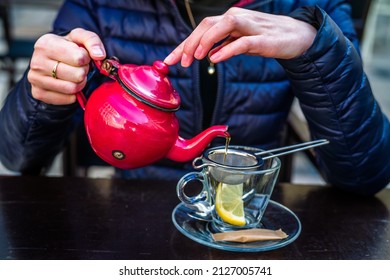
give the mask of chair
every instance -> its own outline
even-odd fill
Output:
[[[300,143],[306,142],[311,140],[309,131],[307,123],[303,116],[301,116],[300,109],[296,107],[297,103],[294,103],[288,117],[286,128],[284,141],[283,146],[287,146]],[[281,157],[282,164],[279,176],[279,182],[291,182],[294,169],[294,157],[297,155],[295,154],[288,154]],[[307,158],[309,162],[319,174],[321,178],[322,177],[319,171],[320,170],[316,161],[314,152],[311,148],[300,152]]]
[[[42,19],[35,18],[32,22],[32,26],[21,26],[20,19],[17,24],[13,17],[13,12],[29,9],[31,12],[46,10],[55,13],[64,0],[36,0],[32,1],[24,0],[0,0],[0,23],[2,28],[5,45],[5,51],[0,54],[0,71],[6,71],[8,74],[8,86],[11,87],[13,86],[17,77],[17,61],[21,59],[30,59],[33,52],[36,39],[42,34],[50,31],[51,19],[47,17],[47,23],[43,26],[35,26],[34,22]],[[21,27],[27,30],[24,35],[16,34],[16,27]],[[42,20],[46,22],[46,18]]]
[[[380,18],[385,18],[390,19],[390,0],[374,0],[370,6],[367,17],[367,21],[363,35],[362,46],[362,55],[363,59],[367,62],[371,61],[377,36],[379,35],[383,36],[386,41],[386,43],[390,43],[390,29],[388,24],[386,25],[385,30],[381,30],[384,32],[379,32],[378,27],[378,22]]]
[[[359,40],[361,41],[363,37],[364,30],[366,25],[368,12],[372,1],[370,0],[366,1],[358,0],[349,0],[350,3],[352,7],[352,17],[355,29],[357,33]]]
[[[14,37],[10,16],[10,8],[9,1],[3,0],[0,6],[0,20],[2,21],[3,31],[5,41],[6,49],[5,53],[0,54],[0,70],[8,71],[9,79],[8,86],[11,87],[13,86],[15,81],[16,67],[16,62],[18,59],[25,58],[25,59],[30,58],[33,52],[34,46],[34,40],[30,39],[19,39]]]

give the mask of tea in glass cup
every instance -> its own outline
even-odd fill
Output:
[[[279,158],[275,157],[263,161],[261,157],[254,154],[263,150],[254,148],[241,146],[232,146],[227,149],[224,147],[218,147],[206,150],[202,156],[194,160],[193,164],[196,169],[202,169],[198,172],[192,172],[187,174],[181,178],[177,185],[177,193],[180,200],[189,208],[194,210],[200,215],[209,216],[216,231],[227,231],[239,229],[261,227],[261,220],[266,209],[278,177],[281,164]],[[202,190],[198,195],[190,197],[185,194],[185,190],[187,183],[196,179],[202,183]]]

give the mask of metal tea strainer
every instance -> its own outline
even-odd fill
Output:
[[[194,159],[193,164],[194,168],[199,169],[207,167],[212,176],[218,181],[230,184],[238,184],[244,182],[248,176],[248,172],[252,172],[258,170],[264,170],[276,168],[279,163],[269,159],[280,156],[319,146],[330,143],[325,139],[319,139],[321,140],[316,140],[269,150],[259,151],[259,149],[243,146],[232,146],[226,151],[225,147],[216,147],[206,151],[203,156]],[[202,160],[202,164],[196,166],[197,160]]]

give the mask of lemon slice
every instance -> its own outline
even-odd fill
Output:
[[[219,183],[216,192],[216,200],[215,204],[216,210],[218,214],[223,221],[236,226],[243,226],[246,224],[244,212],[244,206],[242,198],[243,194],[243,184],[230,185],[223,183]]]

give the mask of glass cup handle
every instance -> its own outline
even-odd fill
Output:
[[[207,183],[204,174],[201,172],[190,172],[182,177],[177,184],[177,195],[180,200],[189,208],[195,210],[200,213],[208,215],[211,212],[212,208],[209,201],[210,197],[209,193],[206,186]],[[203,187],[199,194],[192,196],[187,196],[184,191],[187,183],[194,180],[198,180],[202,183]]]

